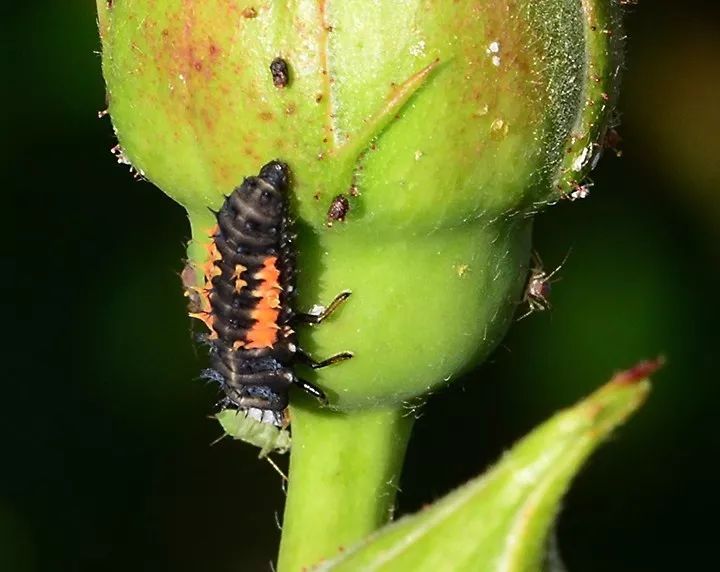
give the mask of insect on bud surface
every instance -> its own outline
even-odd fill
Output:
[[[488,354],[504,334],[522,295],[529,259],[532,215],[576,190],[597,159],[614,104],[621,51],[616,3],[573,0],[421,2],[301,2],[278,8],[271,4],[214,0],[191,2],[136,0],[132,2],[97,2],[110,112],[124,159],[187,209],[194,235],[188,253],[201,281],[213,215],[233,189],[274,158],[290,166],[289,203],[297,234],[297,311],[303,311],[348,289],[353,297],[320,328],[298,327],[299,345],[322,357],[349,350],[356,356],[341,366],[303,374],[324,392],[332,409],[393,408],[439,387]],[[328,208],[339,195],[352,197],[350,214],[343,224],[330,225]],[[347,214],[344,201],[330,213],[339,221]]]

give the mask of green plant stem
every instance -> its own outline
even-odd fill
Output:
[[[322,560],[337,555],[339,551],[363,538],[387,522],[391,517],[404,456],[414,418],[406,409],[376,410],[347,413],[332,413],[308,407],[294,407],[292,411],[293,443],[291,453],[288,494],[286,503],[278,567],[280,572],[296,572],[307,569]]]

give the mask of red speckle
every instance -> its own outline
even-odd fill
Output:
[[[642,361],[630,368],[615,375],[613,382],[620,384],[632,384],[648,377],[660,368],[664,363],[664,357],[661,356],[653,360]]]
[[[194,62],[193,66],[196,71],[201,71],[203,66],[201,61],[195,61],[195,64]]]
[[[254,149],[250,147],[245,147],[244,151],[247,156],[259,161],[262,159],[259,157]]]
[[[161,33],[161,34],[163,37],[167,37],[169,34],[169,30],[167,29],[163,29]]]
[[[203,123],[208,131],[212,131],[214,127],[214,123],[213,119],[208,111],[207,110],[203,112],[202,113],[202,117]]]
[[[211,56],[215,56],[219,52],[219,48],[214,44],[210,44],[208,51]]]
[[[245,8],[242,12],[242,16],[247,19],[252,19],[256,17],[257,15],[257,10],[253,7],[247,7],[249,8]]]
[[[264,121],[270,121],[273,119],[273,115],[271,112],[267,111],[262,111],[264,112],[259,113],[259,117]]]

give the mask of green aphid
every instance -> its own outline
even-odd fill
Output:
[[[219,412],[216,417],[226,434],[234,439],[243,441],[260,448],[259,458],[263,458],[272,453],[282,454],[288,451],[291,445],[291,436],[287,428],[277,424],[273,420],[268,421],[261,414],[274,413],[257,409],[252,409],[245,411],[241,411],[230,409],[226,409]],[[253,415],[257,411],[260,415]]]

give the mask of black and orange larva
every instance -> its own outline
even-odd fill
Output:
[[[199,299],[191,316],[204,322],[210,330],[207,340],[210,346],[211,369],[204,371],[204,377],[219,383],[225,395],[224,406],[244,410],[261,410],[255,413],[265,422],[262,411],[270,412],[273,423],[280,425],[281,412],[288,406],[288,390],[292,385],[325,402],[325,396],[320,388],[297,377],[292,368],[298,360],[316,369],[353,357],[350,352],[343,352],[317,363],[298,347],[293,326],[299,322],[317,324],[327,317],[351,294],[348,290],[339,294],[327,308],[311,315],[293,312],[295,265],[292,228],[288,208],[289,171],[287,165],[279,161],[272,161],[263,167],[258,176],[249,177],[229,195],[216,215],[218,225],[211,230],[207,264],[203,266],[204,285],[193,290],[192,298]]]

